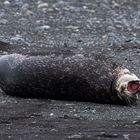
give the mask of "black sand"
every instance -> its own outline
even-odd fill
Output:
[[[140,77],[139,67],[140,69],[140,46],[139,18],[140,14],[139,9],[140,3],[138,0],[134,1],[130,0],[126,1],[113,1],[109,0],[95,1],[90,0],[78,1],[73,1],[67,0],[63,1],[51,0],[43,5],[38,2],[24,0],[6,1],[0,1],[0,40],[6,42],[16,45],[21,45],[21,47],[11,48],[1,48],[1,54],[5,54],[14,52],[25,53],[29,53],[33,51],[44,51],[48,49],[45,47],[59,47],[63,46],[68,47],[89,47],[94,49],[94,53],[107,54],[115,60],[120,62],[132,71],[139,77]],[[113,105],[106,105],[90,103],[53,101],[32,99],[20,99],[14,98],[1,94],[0,101],[0,139],[15,139],[19,140],[36,139],[58,140],[69,139],[81,139],[85,140],[100,139],[140,139],[139,129],[140,129],[140,105],[139,100],[137,106],[126,107]],[[31,47],[26,48],[26,44]]]

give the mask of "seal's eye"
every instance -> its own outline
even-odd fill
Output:
[[[128,83],[127,90],[132,93],[135,93],[139,91],[140,89],[140,82],[136,81],[132,81]]]

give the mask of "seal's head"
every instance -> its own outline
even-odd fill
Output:
[[[131,73],[128,69],[120,69],[118,75],[118,77],[116,81],[116,88],[117,94],[119,98],[126,101],[128,103],[126,104],[131,104],[135,102],[138,98],[138,94],[140,91],[140,80],[136,75]]]

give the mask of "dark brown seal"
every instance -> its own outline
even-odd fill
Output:
[[[59,100],[87,101],[92,102],[104,103],[123,104],[130,104],[134,103],[137,99],[137,94],[140,89],[140,79],[135,75],[131,73],[126,69],[119,67],[110,61],[107,61],[106,57],[95,55],[78,53],[76,54],[67,53],[63,52],[58,54],[56,53],[52,53],[45,56],[30,56],[26,55],[16,54],[5,55],[0,57],[0,86],[3,91],[7,94],[20,97],[41,98],[45,98]]]

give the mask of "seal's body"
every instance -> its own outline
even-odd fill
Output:
[[[85,101],[105,103],[123,104],[127,104],[129,101],[122,97],[120,92],[122,92],[121,88],[123,84],[117,79],[121,76],[125,73],[121,74],[123,70],[112,63],[107,62],[106,58],[97,57],[99,56],[94,55],[74,54],[68,55],[62,54],[56,55],[58,54],[52,54],[44,56],[32,56],[16,54],[11,54],[9,55],[5,55],[0,57],[0,86],[3,91],[7,94],[15,96],[23,97],[42,98],[54,99],[63,100]],[[131,98],[131,103],[136,101],[136,97],[134,94],[128,94],[127,97]],[[139,82],[139,80],[134,74],[133,76],[130,74],[133,82]],[[121,77],[128,85],[129,80],[125,80]],[[128,76],[129,72],[127,71]],[[119,81],[119,83],[116,82]]]

